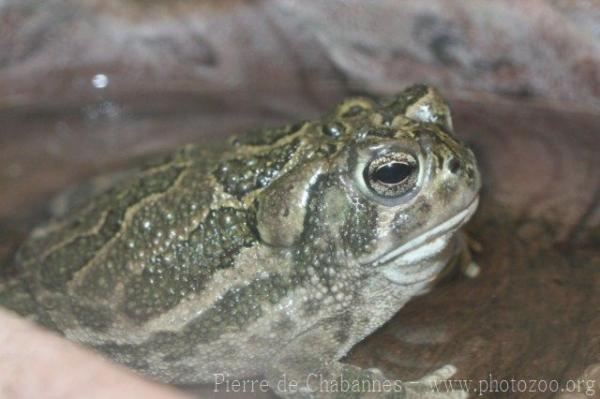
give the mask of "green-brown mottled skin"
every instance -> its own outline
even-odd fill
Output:
[[[337,362],[350,348],[393,316],[410,298],[427,290],[434,278],[459,251],[455,232],[475,211],[480,181],[473,153],[453,137],[449,109],[434,89],[417,84],[392,99],[378,103],[366,98],[349,98],[323,119],[233,138],[220,152],[205,152],[200,145],[190,145],[129,175],[66,216],[35,231],[19,251],[15,274],[0,291],[0,303],[63,333],[67,338],[90,345],[113,358],[159,380],[176,383],[213,382],[215,373],[238,377],[265,375],[280,396],[329,397],[335,394],[318,391],[314,379],[300,392],[284,392],[275,385],[283,375],[304,385],[310,372],[329,378],[350,377],[374,381],[383,377],[377,370],[363,370]],[[391,396],[403,398],[412,386],[399,386]]]

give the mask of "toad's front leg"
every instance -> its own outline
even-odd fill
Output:
[[[387,378],[378,369],[364,369],[339,362],[335,350],[339,345],[331,331],[331,325],[322,325],[302,335],[285,347],[283,351],[270,362],[266,374],[271,388],[281,397],[296,399],[300,398],[323,399],[339,398],[434,399],[458,399],[467,398],[468,394],[461,390],[446,391],[443,381],[451,377],[457,370],[451,365],[445,366],[417,381],[403,381]]]
[[[453,241],[454,253],[446,266],[429,287],[427,291],[433,287],[436,283],[449,277],[458,272],[463,275],[469,278],[475,278],[480,274],[481,270],[480,266],[475,261],[473,258],[473,253],[478,253],[482,252],[481,244],[464,231],[458,231]]]

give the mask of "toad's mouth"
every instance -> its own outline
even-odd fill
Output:
[[[373,263],[374,267],[384,265],[392,261],[403,260],[407,263],[418,260],[439,252],[447,245],[449,233],[457,229],[469,220],[476,210],[479,202],[479,196],[476,196],[470,204],[464,209],[448,219],[399,247],[393,249],[382,256]]]

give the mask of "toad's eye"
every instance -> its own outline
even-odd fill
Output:
[[[394,153],[383,155],[372,160],[364,169],[363,176],[368,187],[376,194],[385,197],[398,197],[410,191],[416,185],[418,170],[418,162],[412,155],[404,153]]]
[[[392,185],[399,184],[403,181],[410,176],[414,168],[413,166],[409,164],[393,161],[379,167],[373,174],[373,179],[376,180],[382,184]]]

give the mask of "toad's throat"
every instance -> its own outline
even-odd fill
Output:
[[[393,249],[374,262],[373,266],[382,266],[394,261],[395,264],[410,264],[422,260],[439,252],[445,248],[453,232],[469,220],[476,210],[479,202],[478,195],[467,207],[450,218],[431,229],[399,247]]]

